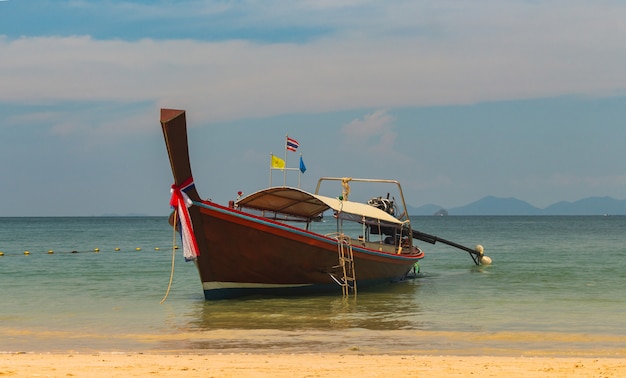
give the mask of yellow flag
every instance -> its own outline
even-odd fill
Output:
[[[277,169],[284,169],[285,167],[285,161],[282,159],[276,156],[272,155],[271,158],[271,167]]]

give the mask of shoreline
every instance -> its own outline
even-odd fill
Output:
[[[49,377],[85,376],[96,377],[120,377],[158,375],[196,377],[286,377],[313,376],[318,377],[336,375],[366,377],[381,376],[391,374],[400,375],[449,377],[467,376],[550,377],[587,377],[591,376],[612,377],[626,376],[626,359],[622,356],[614,358],[606,357],[517,357],[495,356],[465,356],[449,355],[439,356],[410,354],[398,355],[368,354],[356,352],[344,353],[216,353],[191,350],[187,351],[164,353],[147,352],[85,353],[3,353],[0,362],[0,376],[30,376],[43,375]]]
[[[175,332],[161,333],[108,333],[101,330],[58,330],[6,327],[0,326],[0,355],[24,353],[28,354],[105,353],[187,354],[191,353],[210,354],[253,354],[261,352],[269,352],[284,355],[314,353],[382,355],[401,355],[521,357],[580,358],[626,358],[626,335],[620,334],[563,333],[551,332],[487,332],[457,331],[393,330],[380,331],[360,329],[336,330],[220,329],[197,331],[179,329]]]

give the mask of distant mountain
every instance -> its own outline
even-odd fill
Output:
[[[626,200],[617,200],[610,197],[591,197],[572,202],[562,201],[549,206],[543,211],[544,214],[549,215],[601,215],[605,214],[614,215],[622,215],[626,214]]]
[[[540,215],[542,211],[526,202],[513,198],[500,198],[492,196],[488,196],[464,206],[450,209],[448,211],[450,215]]]
[[[617,200],[610,197],[592,197],[583,199],[573,202],[562,201],[549,206],[544,209],[538,208],[524,201],[514,198],[503,198],[491,196],[487,196],[483,198],[464,206],[447,209],[434,204],[430,204],[419,207],[413,207],[409,206],[409,214],[418,216],[431,215],[441,215],[447,213],[451,215],[561,215],[626,215],[626,200]]]

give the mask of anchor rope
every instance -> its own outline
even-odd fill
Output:
[[[176,235],[177,211],[176,209],[174,210],[173,225],[172,254],[171,271],[168,285],[167,290],[163,298],[160,302],[160,304],[163,304],[167,298],[169,294],[172,285],[174,272],[175,262],[176,240]]]

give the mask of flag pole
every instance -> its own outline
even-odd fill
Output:
[[[270,153],[270,164],[269,181],[269,186],[267,187],[272,187],[272,180],[273,162],[273,153],[274,152]]]
[[[298,187],[300,190],[301,186],[301,182],[302,170],[300,169],[298,169],[299,174],[298,181]],[[300,161],[302,161],[302,153],[300,153]]]
[[[286,186],[286,174],[288,165],[287,162],[287,149],[288,135],[286,134],[285,144],[284,144],[285,162],[285,168],[283,171],[284,175],[283,173],[284,179],[283,186]]]

